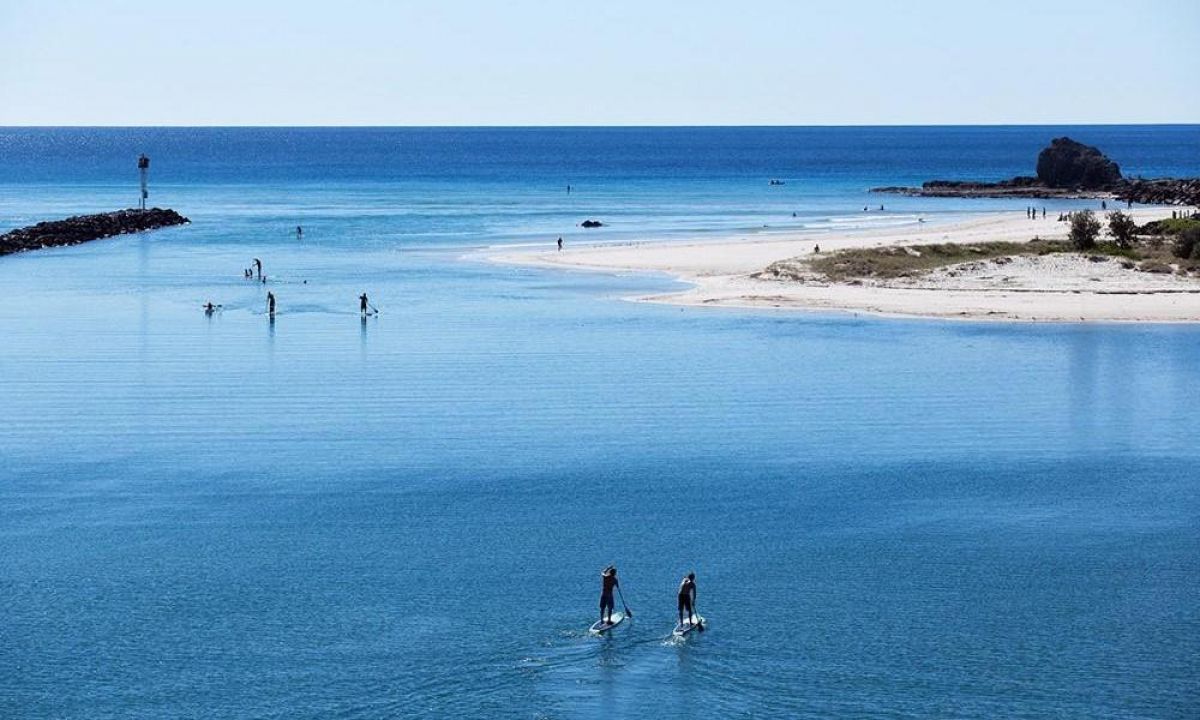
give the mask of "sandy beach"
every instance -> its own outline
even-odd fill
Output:
[[[1010,262],[978,262],[933,271],[916,278],[840,283],[814,276],[789,279],[754,277],[774,262],[813,257],[817,245],[823,253],[849,248],[940,243],[1024,242],[1037,237],[1050,240],[1065,239],[1069,227],[1054,216],[1032,220],[1018,212],[987,214],[949,223],[919,223],[891,228],[732,237],[720,240],[569,246],[562,250],[496,254],[489,257],[493,262],[607,272],[663,272],[693,285],[687,291],[631,298],[642,301],[709,307],[743,307],[856,312],[902,316],[1029,321],[1200,322],[1200,280],[1171,274],[1158,274],[1125,269],[1114,259],[1096,260],[1074,254],[1015,258]],[[1171,215],[1171,208],[1138,208],[1131,212],[1139,224]]]

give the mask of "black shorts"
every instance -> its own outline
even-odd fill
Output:
[[[602,593],[600,601],[600,610],[603,611],[607,609],[612,610],[615,606],[613,595],[610,591],[605,593]]]

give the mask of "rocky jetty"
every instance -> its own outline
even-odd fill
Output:
[[[935,180],[926,182],[920,187],[897,186],[872,188],[870,192],[930,197],[975,197],[998,198],[1012,197],[1031,198],[1063,198],[1070,199],[1117,198],[1116,192],[1109,190],[1090,190],[1070,188],[1051,188],[1040,183],[1035,177],[1018,177],[1013,179],[997,182],[961,181]]]
[[[0,255],[50,247],[74,245],[94,240],[189,223],[189,219],[170,209],[153,208],[145,210],[133,209],[90,215],[75,216],[63,220],[42,222],[32,226],[13,230],[0,236]]]
[[[1177,204],[1200,207],[1200,178],[1180,179],[1168,178],[1158,179],[1135,179],[1124,181],[1115,193],[1119,199],[1142,204]]]
[[[871,192],[889,193],[933,197],[999,197],[1093,199],[1117,199],[1140,203],[1196,205],[1200,200],[1200,179],[1127,179],[1123,177],[1119,165],[1107,157],[1097,148],[1083,144],[1066,137],[1055,139],[1039,153],[1036,165],[1037,176],[1021,176],[997,182],[934,180],[923,183],[921,187],[903,187],[897,186],[872,188]]]

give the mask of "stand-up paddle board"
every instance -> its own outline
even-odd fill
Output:
[[[703,627],[705,622],[703,617],[694,614],[682,623],[676,625],[673,631],[673,635],[677,637],[685,636],[694,630]]]
[[[615,627],[625,620],[625,614],[618,612],[614,612],[611,616],[611,622],[598,621],[591,626],[589,631],[593,634],[601,635]]]

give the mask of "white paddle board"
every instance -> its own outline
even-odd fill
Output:
[[[673,631],[673,635],[679,637],[685,636],[694,630],[704,625],[705,621],[703,617],[694,614],[682,623],[676,625]]]
[[[610,630],[620,624],[625,619],[625,615],[620,612],[614,612],[611,616],[611,622],[598,621],[591,626],[589,631],[594,634],[600,635]]]

